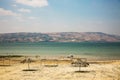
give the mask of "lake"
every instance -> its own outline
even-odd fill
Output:
[[[27,54],[36,55],[48,55],[52,56],[61,55],[71,55],[69,54],[78,55],[94,56],[101,56],[102,58],[102,56],[106,57],[104,56],[111,57],[116,57],[120,58],[120,43],[116,42],[118,43],[105,43],[99,42],[101,43],[93,42],[39,42],[35,43],[29,42],[21,43],[15,42],[17,43],[0,43],[0,54],[20,54],[29,55]]]

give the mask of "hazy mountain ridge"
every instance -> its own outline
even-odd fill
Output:
[[[41,41],[48,42],[86,42],[84,41],[91,42],[120,42],[120,36],[113,35],[107,34],[100,32],[56,32],[56,33],[54,32],[52,33],[6,33],[0,34],[0,42],[43,42]]]

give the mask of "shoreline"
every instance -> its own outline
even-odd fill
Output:
[[[29,57],[33,58],[38,57],[42,59],[71,59],[69,57],[72,55],[41,55],[27,54],[14,54],[16,55],[12,54],[13,55],[9,54],[5,55],[7,54],[0,54],[0,58],[16,58],[25,57]],[[73,55],[73,58],[87,58],[87,60],[98,60],[96,61],[101,60],[120,60],[120,57],[116,56],[110,57],[112,56],[95,56],[91,55],[93,56],[89,55]]]
[[[45,56],[33,55],[0,55],[0,66],[4,59],[4,62],[7,61],[7,64],[10,60],[12,64],[12,60],[14,64],[15,63],[20,63],[24,60],[29,58],[34,62],[32,63],[36,62],[49,61],[47,62],[52,61],[54,62],[56,59],[58,62],[59,63],[65,63],[66,65],[66,63],[70,64],[73,60],[84,58],[88,61],[85,61],[91,64],[104,64],[116,62],[120,62],[120,58],[116,59],[116,58],[100,57],[96,57],[90,56],[91,57],[87,56],[82,56],[78,55],[80,56],[76,56],[72,58],[69,58],[71,57],[60,55],[62,56],[53,56],[45,55],[47,56],[43,55]]]

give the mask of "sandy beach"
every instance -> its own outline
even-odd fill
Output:
[[[53,60],[54,59],[40,59],[35,57],[31,59],[33,59],[33,60],[29,65],[30,69],[34,71],[26,71],[28,68],[28,63],[21,63],[21,62],[24,58],[25,57],[20,57],[18,58],[11,58],[9,63],[9,60],[5,60],[3,65],[3,61],[1,57],[0,62],[0,80],[120,80],[120,60],[88,60],[88,63],[91,64],[87,67],[81,67],[81,71],[79,73],[79,67],[75,67],[71,65],[71,60],[69,59],[62,59],[58,58]],[[56,66],[51,66],[52,65],[58,65]],[[47,65],[48,65],[50,66],[46,66]]]

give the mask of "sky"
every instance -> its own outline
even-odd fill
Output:
[[[4,33],[23,32],[66,32],[102,32],[110,34],[120,35],[120,0],[0,0],[0,33]]]

